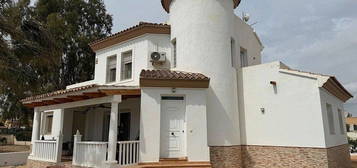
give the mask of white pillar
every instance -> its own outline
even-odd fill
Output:
[[[74,141],[73,156],[72,163],[73,165],[77,165],[77,143],[80,142],[81,142],[82,136],[82,134],[81,136],[79,130],[77,130],[76,134],[74,136]]]
[[[39,108],[34,108],[34,116],[33,120],[32,135],[31,143],[32,145],[32,149],[34,149],[35,141],[38,140],[39,140],[40,136],[40,126],[41,114],[39,110],[37,109]],[[32,150],[31,155],[33,155],[34,150]]]
[[[59,129],[56,136],[56,152],[55,150],[56,154],[56,163],[60,163],[61,161],[62,155],[62,151],[63,135],[63,129],[64,113],[64,109],[60,109],[58,110],[59,116],[59,123],[58,127]]]
[[[62,154],[62,146],[63,136],[61,132],[60,132],[58,136],[56,138],[56,152],[55,150],[56,154],[56,163],[60,163],[61,162]]]
[[[113,98],[111,105],[110,122],[109,132],[108,143],[108,158],[107,163],[113,165],[113,164],[117,164],[116,155],[117,142],[118,128],[118,118],[119,104],[121,101],[121,96],[119,95],[114,95]]]

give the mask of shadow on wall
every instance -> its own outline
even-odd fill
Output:
[[[209,146],[217,146],[217,144],[212,144],[212,139],[217,139],[218,135],[218,138],[222,138],[226,144],[230,144],[237,145],[238,142],[239,144],[239,126],[237,122],[237,126],[233,125],[234,121],[232,117],[227,115],[227,111],[226,110],[211,87],[207,89],[207,128],[208,142]],[[223,124],[224,122],[225,128],[221,130],[217,130],[217,124]],[[220,147],[224,144],[220,143],[219,145]],[[216,105],[218,106],[212,106],[212,104]],[[234,139],[238,139],[235,142]],[[213,110],[208,110],[210,108]]]

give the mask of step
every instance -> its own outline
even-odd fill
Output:
[[[208,162],[189,162],[186,160],[160,160],[160,162],[158,163],[144,164],[140,164],[140,167],[143,168],[155,168],[172,167],[187,167],[204,168],[211,168],[211,164]]]

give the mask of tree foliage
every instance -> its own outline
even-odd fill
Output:
[[[95,55],[88,45],[88,43],[96,39],[101,38],[110,34],[112,25],[112,17],[107,14],[103,1],[99,0],[38,0],[34,6],[30,6],[30,0],[0,0],[0,103],[0,107],[3,111],[3,119],[22,119],[26,120],[31,112],[27,109],[23,107],[19,101],[25,97],[65,88],[66,85],[88,80],[93,78],[94,63]]]

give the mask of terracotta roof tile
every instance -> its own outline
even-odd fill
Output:
[[[142,70],[140,76],[141,79],[147,79],[166,80],[182,80],[201,81],[207,81],[211,80],[206,76],[200,73],[185,72],[181,71],[162,70]]]
[[[92,85],[88,85],[74,88],[70,89],[68,89],[60,90],[48,93],[43,94],[30,97],[28,97],[24,99],[21,100],[21,102],[25,102],[35,100],[44,98],[53,96],[62,95],[68,93],[69,93],[85,90],[92,88],[99,87],[99,85],[93,84]]]
[[[126,29],[116,33],[112,34],[108,36],[94,41],[88,44],[93,48],[96,45],[103,42],[117,38],[131,32],[139,30],[145,27],[155,28],[162,29],[162,28],[166,29],[170,29],[170,25],[162,23],[153,23],[143,22],[139,22],[139,24]],[[166,31],[164,32],[163,30],[164,34]]]
[[[84,91],[89,89],[102,88],[100,89],[109,88],[114,88],[112,87],[119,88],[124,87],[128,89],[134,89],[136,88],[132,86],[128,86],[110,85],[104,85],[90,84],[92,85],[87,85],[74,88],[69,89],[65,89],[56,91],[43,94],[39,95],[31,96],[33,97],[28,97],[24,99],[21,100],[22,103],[36,100],[43,99],[55,96],[58,96],[66,94],[75,93],[75,92]]]

